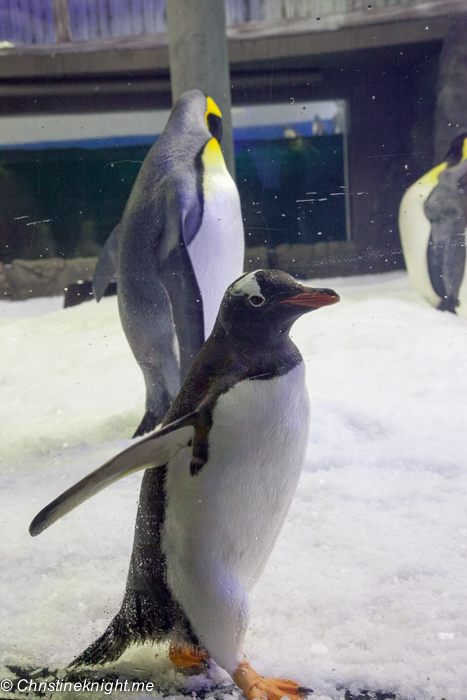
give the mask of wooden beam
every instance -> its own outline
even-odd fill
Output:
[[[316,34],[344,29],[391,23],[402,23],[413,20],[427,20],[434,18],[467,13],[467,0],[427,0],[408,4],[377,7],[365,1],[365,9],[358,9],[347,12],[324,15],[320,18],[312,16],[272,21],[253,21],[227,27],[227,36],[229,44],[256,39],[291,36],[303,34]],[[0,49],[0,56],[37,54],[79,53],[114,50],[141,50],[168,46],[168,38],[166,33],[115,37],[73,41],[71,34],[68,0],[52,0],[57,43],[49,44],[21,45]]]
[[[71,42],[72,38],[68,0],[52,0],[52,7],[56,40],[58,43]]]
[[[164,93],[170,93],[170,79],[166,77],[155,80],[143,80],[133,79],[129,81],[116,80],[112,81],[93,80],[83,81],[65,81],[53,82],[49,80],[41,82],[36,81],[0,83],[0,97],[44,96],[95,95],[129,95],[145,93],[153,94]]]
[[[114,76],[133,73],[157,75],[161,72],[166,75],[169,68],[167,34],[150,35],[83,41],[73,41],[68,43],[0,49],[0,80],[29,79],[50,77],[63,79],[71,77],[101,75]],[[429,22],[423,19],[350,27],[334,31],[320,31],[297,34],[271,34],[258,38],[228,39],[229,60],[231,69],[256,69],[265,61],[306,56],[310,66],[309,59],[316,55],[316,65],[320,65],[319,57],[323,55],[386,46],[443,40],[449,21],[449,16],[432,16]],[[452,0],[446,0],[447,7]]]
[[[248,22],[229,27],[226,33],[229,39],[240,41],[250,39],[332,31],[353,27],[362,27],[372,25],[423,19],[427,21],[431,18],[463,13],[467,13],[467,0],[427,0],[423,2],[413,2],[402,5],[394,5],[383,7],[375,6],[369,1],[364,3],[364,8],[340,13],[327,14],[320,17],[312,16],[278,20],[273,22],[261,21]]]

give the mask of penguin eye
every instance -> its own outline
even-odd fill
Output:
[[[257,295],[253,295],[248,298],[251,305],[255,306],[253,307],[258,307],[264,304],[265,302],[265,298],[261,296]]]

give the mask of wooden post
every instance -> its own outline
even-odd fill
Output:
[[[218,105],[223,115],[223,125],[222,150],[229,170],[234,178],[235,173],[231,113],[231,96],[226,31],[225,8],[224,0],[167,0],[166,5],[172,96],[173,102],[186,90],[198,88],[213,98]]]
[[[451,141],[459,134],[467,131],[467,13],[453,18],[450,22],[444,41],[440,58],[438,84],[438,90],[435,121],[435,163],[441,162],[449,148]]]
[[[70,42],[72,38],[68,0],[52,0],[53,17],[56,40],[59,43]]]

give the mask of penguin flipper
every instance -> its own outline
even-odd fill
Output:
[[[29,531],[32,536],[37,535],[82,503],[119,479],[146,468],[153,468],[163,466],[169,462],[175,455],[193,439],[195,430],[194,425],[199,413],[196,411],[168,425],[158,432],[151,435],[126,449],[71,487],[47,506],[35,517],[30,526]]]
[[[101,252],[94,272],[93,281],[93,289],[94,297],[98,303],[103,296],[112,279],[117,273],[118,238],[120,227],[120,223],[115,226],[107,240]]]

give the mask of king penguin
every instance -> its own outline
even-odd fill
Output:
[[[467,314],[467,276],[465,266],[466,225],[467,213],[461,202],[462,193],[458,188],[458,182],[465,174],[465,164],[467,157],[467,133],[462,133],[453,140],[444,161],[424,175],[406,191],[401,201],[399,212],[399,228],[406,267],[413,288],[431,304],[441,310],[456,311],[462,314]]]
[[[304,287],[284,272],[260,270],[240,277],[225,293],[213,332],[203,345],[165,419],[161,429],[128,448],[60,496],[35,517],[29,531],[34,536],[87,499],[125,475],[149,467],[144,474],[126,590],[121,608],[101,637],[76,658],[72,665],[100,664],[117,659],[129,644],[169,639],[169,657],[177,666],[197,666],[212,659],[228,672],[249,700],[258,697],[279,700],[285,695],[297,700],[306,692],[293,681],[263,678],[249,664],[241,652],[249,618],[248,594],[263,571],[290,506],[303,465],[308,438],[310,413],[303,358],[288,335],[293,323],[305,313],[340,301],[334,290]]]
[[[197,89],[185,92],[174,105],[165,129],[147,155],[137,177],[119,225],[114,228],[101,254],[95,272],[93,286],[95,297],[99,301],[112,277],[116,272],[119,310],[123,328],[133,353],[143,373],[146,387],[146,412],[134,436],[139,436],[154,429],[163,419],[205,338],[211,333],[225,288],[242,273],[244,257],[244,231],[238,190],[226,167],[220,146],[222,131],[222,114],[212,99]]]

